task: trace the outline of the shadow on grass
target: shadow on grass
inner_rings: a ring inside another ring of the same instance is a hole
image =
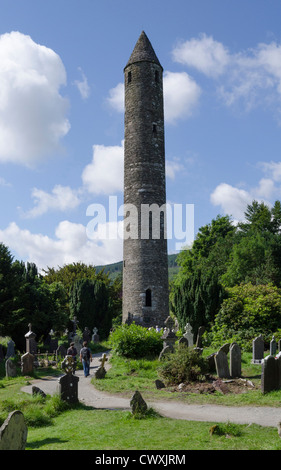
[[[36,449],[41,448],[45,445],[56,444],[61,444],[69,442],[68,440],[65,440],[57,438],[47,438],[45,439],[39,440],[31,442],[27,442],[26,447],[28,449]]]

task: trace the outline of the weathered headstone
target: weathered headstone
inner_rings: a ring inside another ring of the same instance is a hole
[[[173,349],[169,346],[165,346],[161,351],[159,355],[159,361],[164,360],[167,355],[171,353],[173,353]]]
[[[67,352],[66,348],[62,345],[58,346],[58,347],[56,351],[56,355],[57,361],[59,357],[63,358],[65,357]]]
[[[253,340],[252,345],[252,350],[253,354],[252,359],[252,363],[261,363],[264,357],[264,343],[262,335],[260,335]]]
[[[26,443],[27,439],[28,430],[25,422],[23,412],[17,410],[10,413],[8,417],[3,424],[0,429],[0,450],[25,450]]]
[[[241,377],[241,352],[240,348],[237,343],[232,343],[230,347],[230,375],[232,378],[236,378]]]
[[[106,355],[105,352],[102,356],[102,358],[98,360],[101,362],[101,365],[100,365],[95,373],[95,378],[98,379],[103,379],[105,377],[106,373],[105,364],[108,359],[107,360]]]
[[[22,375],[29,375],[33,373],[34,361],[34,356],[28,352],[21,356],[21,371]]]
[[[100,339],[99,335],[98,334],[98,330],[96,327],[94,328],[93,329],[92,341],[95,343],[98,343]]]
[[[7,345],[7,352],[5,358],[6,356],[6,360],[7,359],[11,357],[15,357],[15,344],[13,340],[10,340]]]
[[[205,333],[205,328],[204,326],[200,326],[198,330],[196,343],[196,347],[198,348],[202,348],[202,338],[204,331]]]
[[[78,387],[79,377],[73,375],[75,368],[75,362],[72,356],[67,355],[62,363],[62,368],[65,370],[66,374],[59,378],[58,392],[61,397],[61,399],[70,403],[74,403],[78,402]]]
[[[188,339],[186,337],[182,336],[179,340],[179,345],[184,345],[188,347],[189,346]]]
[[[40,395],[44,398],[46,398],[46,396],[45,392],[38,387],[33,385],[32,388],[32,395]]]
[[[160,389],[165,388],[165,385],[161,380],[157,379],[155,381],[155,385],[157,389]]]
[[[270,355],[275,356],[275,355],[277,351],[277,346],[274,335],[273,334],[272,339],[270,343]]]
[[[177,338],[176,335],[173,330],[174,324],[174,323],[173,319],[169,316],[165,321],[165,325],[166,329],[165,329],[161,339],[163,339],[163,348],[166,348],[164,347],[169,346],[172,350],[174,349],[174,345]]]
[[[218,353],[215,353],[217,352],[213,353],[206,357],[206,359],[208,362],[208,370],[211,372],[216,371],[215,359],[215,355]]]
[[[261,391],[263,394],[269,392],[273,390],[277,390],[281,388],[281,382],[280,378],[281,368],[281,356],[276,358],[270,355],[265,357],[262,363],[261,386]]]
[[[90,342],[91,340],[91,333],[88,327],[85,327],[84,331],[83,332],[83,341]]]
[[[221,347],[218,352],[221,350],[222,351],[226,354],[228,354],[230,349],[230,345],[231,347],[230,343],[226,343],[222,346]]]
[[[78,358],[80,354],[80,350],[82,349],[82,339],[77,335],[75,335],[73,339],[74,345],[75,349],[76,347],[77,353]]]
[[[131,405],[133,415],[138,414],[144,414],[147,410],[147,405],[145,401],[139,391],[136,391],[133,396],[130,402],[130,407]]]
[[[28,352],[31,354],[37,354],[37,344],[35,340],[36,335],[31,329],[32,326],[30,322],[28,326],[29,327],[29,331],[28,332],[25,336],[26,340],[26,352]]]
[[[16,377],[17,375],[17,370],[16,365],[10,358],[8,359],[7,359],[5,363],[6,377]]]
[[[219,378],[230,378],[230,375],[228,363],[227,356],[223,351],[219,351],[215,356],[215,359],[216,371]]]
[[[185,329],[185,333],[182,335],[188,340],[188,344],[190,347],[193,346],[194,342],[193,337],[193,333],[191,325],[188,323],[187,323],[184,329]]]

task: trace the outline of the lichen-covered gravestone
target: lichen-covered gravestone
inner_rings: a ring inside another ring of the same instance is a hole
[[[22,375],[29,375],[33,373],[34,360],[34,356],[28,352],[21,356],[21,371]]]
[[[6,376],[7,378],[12,377],[16,377],[17,375],[17,369],[16,365],[11,359],[7,359],[5,363]]]
[[[102,356],[102,358],[98,360],[102,363],[101,364],[95,373],[95,378],[98,379],[103,379],[105,377],[106,373],[105,364],[108,359],[107,360],[106,355],[105,352]]]
[[[0,450],[25,450],[26,443],[27,439],[28,430],[24,420],[24,416],[21,411],[16,410],[10,413],[8,417],[3,424],[0,429]]]
[[[145,401],[139,391],[135,391],[135,392],[130,402],[130,407],[131,405],[133,415],[138,414],[144,414],[147,410],[147,405]]]
[[[74,358],[71,356],[67,355],[62,364],[63,369],[66,371],[66,374],[59,379],[58,392],[61,397],[61,399],[70,403],[74,403],[78,402],[78,385],[79,377],[76,377],[73,373],[75,369],[75,365]]]

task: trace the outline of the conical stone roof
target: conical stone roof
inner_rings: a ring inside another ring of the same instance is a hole
[[[149,40],[147,36],[143,30],[137,42],[133,51],[125,68],[134,63],[139,62],[143,62],[143,61],[156,63],[158,65],[162,68],[162,67]]]

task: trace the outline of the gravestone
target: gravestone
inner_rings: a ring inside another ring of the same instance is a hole
[[[264,357],[264,343],[262,335],[260,335],[253,340],[252,345],[252,350],[253,354],[252,359],[252,363],[261,363]]]
[[[26,340],[26,352],[28,352],[31,354],[37,354],[37,344],[35,340],[36,334],[32,332],[31,328],[32,326],[30,322],[28,326],[29,327],[29,331],[28,332],[25,336]]]
[[[52,329],[49,334],[50,336],[50,341],[48,349],[50,353],[54,353],[57,350],[58,346],[58,339],[54,337],[55,335],[55,334]]]
[[[145,401],[139,391],[136,391],[133,396],[130,402],[130,407],[131,405],[133,415],[138,414],[144,414],[147,410],[147,405]]]
[[[275,355],[277,351],[277,346],[274,335],[273,334],[272,339],[270,343],[270,355],[275,356]]]
[[[82,348],[82,339],[77,335],[75,335],[73,339],[74,345],[75,349],[76,347],[77,353],[78,358],[80,355],[80,351]]]
[[[210,354],[210,355],[206,357],[206,359],[208,363],[208,370],[211,372],[216,371],[215,359],[215,355],[218,353],[214,353]]]
[[[10,358],[8,359],[7,359],[5,363],[6,377],[16,377],[17,375],[17,370],[16,365]]]
[[[169,346],[165,346],[161,351],[159,355],[158,359],[160,362],[163,358],[163,361],[167,355],[171,353],[173,353],[173,349]]]
[[[222,346],[221,347],[218,352],[221,350],[222,351],[226,354],[228,354],[228,353],[230,349],[230,345],[231,347],[230,343],[226,343]]]
[[[56,351],[56,358],[58,361],[58,357],[62,357],[63,358],[65,357],[67,352],[66,348],[62,345],[58,346],[58,347]]]
[[[28,352],[21,356],[21,371],[22,375],[29,375],[33,373],[34,360],[34,356]]]
[[[189,345],[188,340],[187,338],[183,336],[183,338],[182,336],[179,340],[179,345],[185,345],[187,348]]]
[[[237,343],[232,343],[230,347],[230,375],[232,378],[236,378],[241,377],[241,352],[240,348]]]
[[[190,347],[194,345],[193,336],[192,328],[190,324],[191,323],[187,323],[184,329],[185,329],[185,333],[183,334],[183,338],[184,337],[188,340],[188,344]]]
[[[98,379],[103,379],[105,377],[106,373],[105,364],[108,359],[107,360],[106,355],[105,352],[102,356],[102,358],[98,360],[102,363],[101,364],[95,373],[95,378]]]
[[[11,357],[15,357],[15,345],[14,341],[10,340],[7,345],[7,352],[5,358],[7,359]]]
[[[45,392],[38,387],[33,385],[32,388],[32,395],[39,395],[44,398],[46,398],[46,396],[47,396]]]
[[[230,375],[228,363],[227,356],[223,351],[219,351],[215,356],[215,358],[216,372],[219,378],[230,378]]]
[[[269,392],[273,390],[279,390],[281,387],[281,354],[276,357],[270,355],[265,357],[262,363],[261,387],[261,391],[263,394]]]
[[[174,345],[177,338],[176,335],[173,330],[174,324],[174,323],[173,319],[169,316],[165,321],[165,327],[166,327],[162,336],[161,339],[163,339],[163,348],[166,348],[164,347],[169,346],[172,350],[174,349]]]
[[[98,334],[98,330],[96,327],[94,328],[93,329],[92,342],[97,343],[99,342],[100,338]]]
[[[0,429],[0,450],[25,450],[26,443],[27,439],[28,430],[24,420],[24,416],[22,412],[17,410],[10,413]]]
[[[77,377],[73,374],[75,370],[75,362],[72,356],[67,355],[62,363],[62,368],[65,370],[66,374],[59,378],[58,392],[62,400],[66,401],[70,403],[74,403],[78,402],[78,387],[79,377]]]
[[[196,347],[198,348],[202,348],[202,338],[204,331],[205,333],[205,328],[204,326],[200,326],[198,330],[196,343]]]
[[[84,331],[83,332],[83,341],[85,341],[89,343],[91,340],[91,335],[90,331],[88,327],[85,327]]]

